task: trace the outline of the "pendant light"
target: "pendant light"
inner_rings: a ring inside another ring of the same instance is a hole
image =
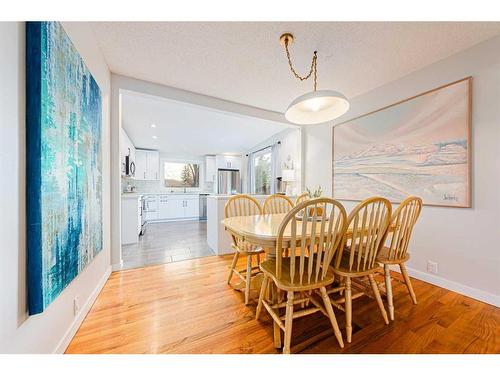
[[[291,71],[297,79],[303,81],[308,79],[313,75],[314,83],[314,90],[296,98],[288,107],[285,113],[285,118],[292,123],[303,125],[312,124],[317,124],[329,121],[339,117],[348,111],[349,107],[349,103],[345,96],[339,92],[332,90],[317,90],[317,51],[314,51],[310,71],[306,76],[300,76],[293,67],[288,46],[293,42],[293,35],[289,33],[285,33],[280,38],[280,43],[285,49],[289,66]]]

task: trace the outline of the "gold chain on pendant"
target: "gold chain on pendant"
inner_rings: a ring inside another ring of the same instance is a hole
[[[316,91],[317,87],[317,51],[314,51],[314,52],[309,73],[305,76],[301,76],[297,73],[293,67],[288,46],[288,38],[286,38],[285,41],[285,48],[289,66],[291,71],[297,79],[301,80],[302,81],[309,79],[314,72],[314,91]]]

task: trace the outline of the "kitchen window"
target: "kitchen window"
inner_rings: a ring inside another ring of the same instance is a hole
[[[179,188],[198,188],[200,185],[200,181],[199,164],[194,163],[166,162],[164,162],[164,181],[166,187]]]

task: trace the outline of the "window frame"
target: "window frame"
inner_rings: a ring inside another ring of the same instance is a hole
[[[162,161],[163,166],[162,171],[162,185],[167,188],[174,189],[181,189],[185,188],[190,189],[200,189],[202,184],[201,177],[201,172],[202,163],[198,161],[194,161],[188,160],[187,161],[169,160],[167,159]],[[183,187],[171,186],[167,185],[166,180],[167,182],[166,175],[166,166],[167,162],[169,164],[180,164],[189,165],[187,164],[197,165],[198,173],[198,186],[187,186]]]
[[[270,154],[270,160],[269,183],[269,191],[272,195],[272,172],[273,154],[273,150],[271,145],[254,152],[251,155],[251,168],[252,180],[251,191],[253,194],[257,194],[256,181],[255,167],[256,167],[255,161],[256,157],[266,154]],[[266,194],[260,193],[258,193],[264,195]]]

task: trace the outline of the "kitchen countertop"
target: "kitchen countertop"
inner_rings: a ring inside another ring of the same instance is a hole
[[[212,194],[208,197],[212,199],[222,200],[226,200],[236,195],[217,194]],[[250,196],[255,198],[257,199],[266,198],[270,195],[262,195],[250,194]],[[293,198],[296,196],[286,196],[289,198]]]
[[[141,198],[143,194],[134,192],[130,192],[132,193],[122,193],[121,195],[122,199],[137,199]]]
[[[126,194],[137,194],[146,196],[149,195],[212,195],[212,193],[200,192],[185,192],[187,193],[181,192],[173,192],[175,193],[167,192],[150,192],[146,193],[124,193],[121,195]]]

